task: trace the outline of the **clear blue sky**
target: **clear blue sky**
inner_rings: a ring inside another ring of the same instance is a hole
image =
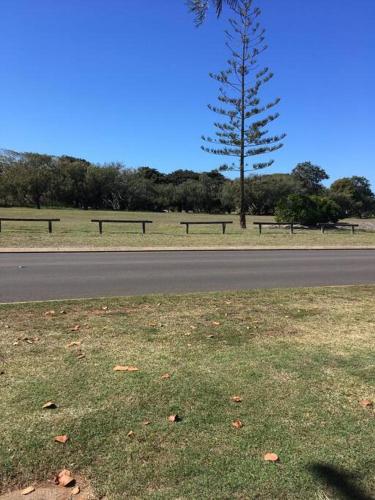
[[[197,29],[182,0],[0,0],[0,147],[23,151],[34,151],[83,157],[94,162],[122,161],[129,166],[148,165],[167,172],[181,167],[200,171],[215,168],[226,160],[200,151],[200,134],[211,132],[214,116],[205,105],[216,100],[217,86],[208,76],[208,72],[224,69],[227,57],[223,32],[225,17],[218,22],[212,12],[204,26]],[[299,162],[309,160],[324,167],[333,178],[365,174],[375,187],[374,130],[375,104],[375,0],[259,0],[270,47],[263,60],[276,74],[265,95],[282,97],[281,116],[274,129],[289,133],[284,149],[275,155],[276,164],[266,172],[288,172]]]

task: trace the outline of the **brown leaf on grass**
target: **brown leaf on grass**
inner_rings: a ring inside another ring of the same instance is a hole
[[[77,354],[77,359],[83,359],[87,356],[83,353],[81,352]]]
[[[78,495],[80,493],[80,489],[79,486],[77,486],[73,488],[70,493],[72,494],[70,495]]]
[[[238,419],[237,419],[232,422],[232,426],[237,429],[239,429],[243,427],[243,423]]]
[[[44,409],[56,409],[58,407],[56,403],[52,401],[49,401],[45,403],[42,407]]]
[[[190,328],[193,330],[196,330],[197,328],[197,326],[191,325],[190,324]]]
[[[73,332],[78,331],[80,330],[80,325],[78,324],[74,326],[73,326],[70,331],[75,331]]]
[[[21,491],[21,495],[27,495],[35,491],[35,488],[32,486],[30,486],[26,488]]]
[[[171,378],[171,375],[168,373],[166,373],[162,375],[161,378],[161,379],[166,380]]]
[[[108,306],[102,306],[102,310],[104,311],[108,311],[109,307],[108,309]]]
[[[151,424],[151,421],[147,420],[144,420],[143,423],[144,426],[147,426]]]
[[[264,456],[264,460],[267,461],[275,463],[279,461],[279,458],[277,454],[273,453],[266,453]]]
[[[179,422],[183,419],[179,416],[180,415],[175,414],[176,415],[171,415],[167,417],[167,420],[170,422],[174,422],[172,423]]]
[[[54,441],[57,442],[64,444],[65,443],[69,440],[69,437],[66,435],[59,435],[54,437]]]
[[[64,310],[60,310],[60,314],[66,314],[66,311]]]
[[[235,402],[236,403],[240,403],[242,402],[242,398],[239,396],[236,395],[231,397],[231,401]]]
[[[43,314],[46,316],[52,316],[56,314],[55,310],[50,310],[48,311],[47,311]]]
[[[133,366],[126,366],[118,365],[113,368],[113,371],[124,372],[135,372],[140,370],[137,367]]]
[[[360,401],[360,405],[364,408],[372,408],[374,404],[372,400],[366,399],[364,399]]]
[[[212,321],[212,325],[215,326],[219,326],[221,323],[217,321]]]
[[[56,484],[65,487],[70,486],[74,484],[75,480],[72,474],[69,470],[65,469],[64,469],[56,476],[55,481]]]
[[[132,430],[128,432],[127,437],[132,438],[136,435],[135,434]]]
[[[207,338],[211,339],[215,337],[215,335],[211,334],[212,335],[208,335]]]
[[[70,342],[69,345],[68,343],[66,347],[69,348],[77,346],[77,347],[81,346],[81,341],[72,341],[74,342]]]

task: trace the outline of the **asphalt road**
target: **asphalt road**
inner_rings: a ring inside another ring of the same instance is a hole
[[[136,295],[152,293],[168,293],[229,290],[241,290],[258,288],[364,284],[375,284],[375,250],[321,250],[264,251],[201,251],[129,253],[92,253],[0,254],[0,302],[5,302],[126,295]]]

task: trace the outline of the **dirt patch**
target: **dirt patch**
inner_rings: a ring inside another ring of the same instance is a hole
[[[35,487],[35,491],[25,495],[21,494],[25,488],[12,491],[4,494],[0,494],[0,500],[79,500],[97,500],[97,498],[94,494],[89,484],[85,481],[81,479],[77,479],[74,486],[66,488],[49,483],[45,483],[38,485],[31,485]],[[78,485],[80,492],[76,495],[74,490]]]

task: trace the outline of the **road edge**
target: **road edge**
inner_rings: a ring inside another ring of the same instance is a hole
[[[0,248],[0,254],[19,253],[128,253],[134,253],[138,252],[142,253],[153,252],[191,252],[220,251],[224,252],[231,251],[320,251],[326,251],[330,250],[334,251],[343,250],[351,251],[360,250],[375,250],[375,245],[373,246],[296,246],[292,247],[286,246],[240,246],[234,247],[230,246],[217,247],[219,246],[207,247],[107,247],[47,247],[43,248],[35,247],[27,247],[23,248],[11,247]]]

